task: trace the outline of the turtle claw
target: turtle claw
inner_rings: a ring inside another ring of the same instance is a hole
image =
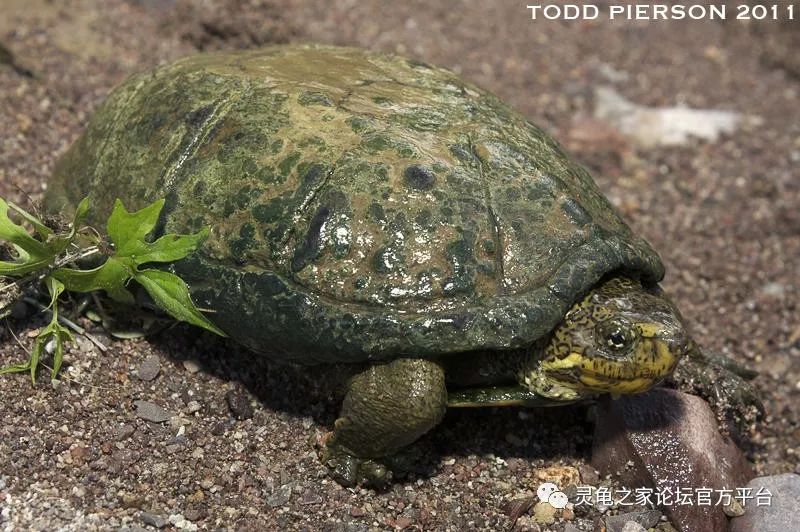
[[[680,390],[702,397],[707,400],[715,412],[722,430],[727,435],[732,435],[739,440],[752,429],[753,425],[761,421],[765,415],[765,409],[753,385],[749,381],[758,374],[720,355],[708,355],[695,348],[678,366],[671,378],[672,384]]]
[[[392,481],[392,472],[383,464],[375,460],[356,457],[329,442],[325,446],[322,453],[322,460],[328,469],[330,475],[336,482],[345,487],[363,486],[378,489],[386,487]]]

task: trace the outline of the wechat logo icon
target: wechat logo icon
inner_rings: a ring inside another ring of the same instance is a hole
[[[545,502],[557,509],[564,509],[568,503],[568,499],[565,493],[561,492],[554,483],[547,482],[540,485],[537,491],[537,496],[541,502]]]

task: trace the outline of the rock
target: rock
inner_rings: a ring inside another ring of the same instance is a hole
[[[729,517],[737,517],[743,515],[745,512],[744,508],[738,500],[734,498],[729,503],[723,504],[722,508],[724,513]]]
[[[148,355],[142,362],[137,369],[137,377],[143,381],[151,381],[155,379],[160,372],[160,358],[155,355]]]
[[[279,487],[266,499],[267,504],[271,507],[277,507],[282,506],[289,502],[292,493],[292,489],[291,485],[286,484]]]
[[[638,523],[634,521],[627,521],[624,525],[620,530],[620,532],[647,532],[647,529]]]
[[[505,514],[509,517],[512,529],[519,518],[530,510],[533,506],[536,499],[533,497],[523,497],[521,498],[516,498],[509,501],[504,505],[503,510]]]
[[[580,464],[578,468],[580,475],[580,479],[583,484],[596,485],[600,480],[598,473],[595,468],[587,464]]]
[[[151,526],[158,529],[164,528],[168,523],[167,518],[160,515],[147,512],[140,512],[139,519],[145,524]]]
[[[405,529],[411,526],[413,522],[411,519],[405,516],[399,516],[395,521],[395,528],[401,530]]]
[[[744,514],[731,520],[731,532],[788,532],[797,529],[798,523],[797,504],[800,499],[800,475],[792,473],[756,478],[747,484],[745,494],[751,494],[755,497],[749,500],[745,497]]]
[[[623,532],[628,524],[631,523],[638,525],[639,529],[647,529],[655,526],[658,522],[662,514],[656,510],[648,510],[646,511],[639,511],[620,514],[605,517],[605,521],[606,527],[609,532]]]
[[[198,412],[202,410],[202,406],[200,402],[195,400],[192,400],[187,403],[185,410],[186,414],[193,414]]]
[[[743,486],[753,475],[745,458],[732,441],[718,434],[716,416],[706,402],[698,397],[667,389],[658,388],[644,394],[625,396],[617,400],[607,400],[600,405],[595,432],[592,463],[602,474],[620,474],[620,483],[630,489],[651,488],[664,495],[673,494],[671,504],[664,504],[666,514],[676,527],[684,532],[726,530],[727,518],[721,505],[707,504],[676,504],[675,495],[679,491],[696,499],[699,489],[722,490]]]
[[[537,479],[543,482],[553,482],[560,490],[570,485],[576,485],[580,483],[580,475],[577,468],[569,466],[553,466],[539,469],[535,473]]]
[[[182,364],[187,372],[194,374],[200,371],[200,366],[196,361],[187,359],[182,362]]]
[[[180,514],[171,514],[169,517],[169,521],[176,529],[183,530],[194,531],[198,529],[197,525],[186,519],[184,515]]]
[[[234,389],[227,391],[225,398],[230,411],[237,420],[243,420],[250,419],[253,415],[253,409],[247,394],[239,390]]]
[[[130,424],[126,424],[118,427],[114,429],[113,434],[113,439],[117,441],[123,441],[127,439],[135,433],[135,426]]]
[[[636,105],[626,99],[614,89],[609,87],[598,87],[595,92],[595,118],[609,122],[624,135],[643,147],[686,145],[692,137],[715,142],[721,134],[733,132],[743,120],[742,115],[728,111],[691,109],[684,107],[672,107],[654,108]]]
[[[555,521],[555,517],[556,509],[550,504],[546,502],[538,502],[533,508],[533,516],[535,521],[540,524],[553,524]]]
[[[136,415],[141,418],[151,422],[160,423],[166,422],[172,417],[171,414],[159,406],[149,401],[138,400],[133,402],[136,409]]]

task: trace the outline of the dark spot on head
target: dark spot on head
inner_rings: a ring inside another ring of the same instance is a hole
[[[436,180],[436,176],[428,169],[420,165],[413,165],[406,168],[404,172],[404,182],[407,187],[417,190],[429,190],[434,187]]]

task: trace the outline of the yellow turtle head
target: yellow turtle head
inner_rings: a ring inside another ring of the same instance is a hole
[[[525,384],[533,391],[552,398],[569,400],[600,393],[622,394],[643,392],[660,382],[673,371],[679,359],[688,351],[691,341],[682,323],[679,312],[658,287],[643,287],[640,282],[623,277],[613,277],[602,282],[569,310],[563,322],[554,330],[539,354],[521,377]]]

